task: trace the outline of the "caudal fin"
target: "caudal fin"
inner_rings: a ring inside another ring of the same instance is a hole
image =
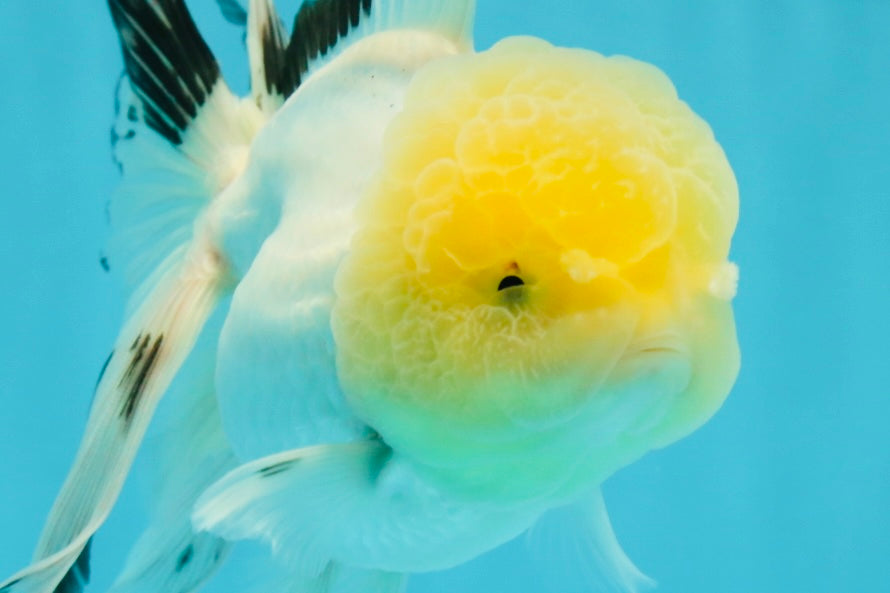
[[[200,36],[182,0],[108,0],[120,38],[126,70],[115,151],[125,176],[120,190],[111,203],[111,214],[115,237],[110,262],[125,269],[134,290],[127,316],[97,390],[84,435],[72,468],[49,515],[31,565],[0,585],[4,593],[67,593],[78,590],[87,574],[88,544],[114,505],[156,406],[192,348],[208,317],[234,284],[225,255],[201,222],[222,188],[242,169],[246,148],[259,126],[256,107],[246,107],[223,83],[216,60]]]
[[[184,593],[197,590],[227,559],[232,544],[207,532],[196,532],[191,525],[191,513],[196,499],[206,487],[237,465],[223,431],[217,404],[214,383],[217,344],[222,319],[218,314],[208,324],[188,359],[166,395],[153,422],[154,426],[145,444],[150,481],[148,526],[131,549],[124,566],[108,593],[155,593],[165,591]]]

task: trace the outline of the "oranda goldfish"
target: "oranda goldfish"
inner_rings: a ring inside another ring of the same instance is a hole
[[[79,453],[47,521],[31,565],[0,585],[2,593],[69,593],[81,590],[88,572],[90,541],[114,504],[160,398],[173,412],[153,524],[136,544],[112,591],[193,591],[206,581],[237,539],[262,539],[288,574],[291,593],[399,592],[408,573],[441,569],[467,561],[527,530],[551,509],[576,508],[604,586],[632,592],[648,581],[625,557],[609,525],[598,487],[617,469],[692,432],[716,412],[735,381],[739,360],[732,309],[737,271],[727,259],[738,213],[738,191],[730,165],[707,124],[689,110],[661,70],[629,58],[561,47],[530,37],[509,38],[480,53],[472,48],[472,0],[319,0],[303,2],[289,34],[270,0],[251,0],[246,10],[224,1],[231,18],[244,20],[251,79],[249,96],[232,93],[182,0],[108,0],[127,70],[120,86],[114,150],[124,176],[109,208],[114,235],[108,253],[132,290],[127,316],[99,384]]]

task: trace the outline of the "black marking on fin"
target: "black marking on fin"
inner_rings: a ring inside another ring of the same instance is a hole
[[[115,351],[112,349],[101,368],[99,375],[96,382],[90,404],[90,409],[93,406],[98,390],[100,384],[105,375],[109,365],[114,355]]]
[[[183,0],[108,0],[110,11],[119,35],[126,71],[135,93],[142,105],[145,123],[175,145],[181,144],[183,133],[204,103],[220,76],[220,69],[212,53],[199,32],[186,7]]]
[[[298,460],[294,459],[278,462],[261,468],[258,473],[261,477],[266,478],[276,475],[288,470],[292,466],[296,464]]]
[[[247,21],[247,13],[243,7],[235,0],[216,0],[222,14],[227,21],[237,26],[245,26]]]
[[[132,356],[131,360],[119,384],[120,387],[126,390],[126,395],[121,408],[120,414],[127,423],[131,420],[140,401],[148,378],[157,360],[164,337],[161,333],[153,341],[151,334],[147,333],[136,338],[130,349]]]
[[[182,571],[188,564],[192,560],[194,553],[194,546],[190,543],[182,552],[179,556],[177,560],[175,570],[177,573]]]
[[[98,387],[104,377],[110,363],[114,355],[115,351],[112,349],[102,366],[98,377],[96,382],[96,386],[94,392]]]
[[[81,593],[90,580],[90,554],[92,538],[90,538],[69,571],[65,575],[54,590],[53,593]]]
[[[283,56],[272,58],[277,66],[270,69],[270,59],[265,55],[267,84],[270,88],[274,87],[285,99],[299,87],[311,61],[324,55],[361,22],[363,12],[365,17],[370,16],[373,0],[307,0],[301,6],[296,16],[291,37]],[[264,40],[264,51],[267,50]]]
[[[286,97],[291,93],[281,86],[283,80],[281,75],[287,68],[285,61],[288,41],[284,36],[282,25],[273,5],[270,3],[266,21],[259,25],[259,31],[263,62],[265,92],[270,96],[279,95]]]
[[[382,447],[372,458],[369,465],[369,478],[372,484],[376,484],[386,464],[391,460],[393,453],[392,449],[381,441]]]
[[[11,593],[16,584],[17,584],[22,581],[22,578],[17,578],[9,583],[1,589],[0,588],[0,593]]]
[[[121,134],[117,127],[117,122],[110,128],[110,138],[112,150],[112,160],[117,167],[120,173],[123,173],[123,165],[117,157],[116,149],[117,145],[121,138]],[[126,77],[126,72],[122,72],[115,86],[114,97],[114,112],[116,121],[120,119],[121,106],[121,86],[124,82]],[[131,110],[135,111],[135,106],[131,104],[128,108],[128,116]],[[108,216],[108,202],[106,202],[105,211]],[[136,122],[135,119],[130,121]]]
[[[110,138],[112,149],[112,161],[118,170],[121,175],[123,172],[123,166],[120,160],[118,159],[114,150],[120,138],[115,128],[113,126],[110,131]],[[106,203],[106,214],[107,216],[108,207]]]

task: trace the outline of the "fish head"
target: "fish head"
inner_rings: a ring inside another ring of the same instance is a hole
[[[519,496],[535,496],[554,486],[595,482],[648,450],[676,440],[704,422],[723,403],[738,370],[738,353],[730,302],[735,292],[735,267],[726,260],[739,206],[732,170],[708,126],[681,101],[666,76],[654,67],[623,57],[607,58],[591,51],[559,48],[534,38],[510,38],[482,53],[451,57],[431,63],[411,82],[403,110],[386,131],[383,166],[358,208],[358,228],[337,276],[333,320],[339,378],[349,404],[395,449],[457,483],[465,478],[471,491],[487,480]]]

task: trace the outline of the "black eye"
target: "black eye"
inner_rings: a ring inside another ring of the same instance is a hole
[[[498,286],[498,291],[502,291],[512,287],[521,286],[525,284],[523,280],[519,277],[514,275],[510,275],[503,278],[500,282]]]

